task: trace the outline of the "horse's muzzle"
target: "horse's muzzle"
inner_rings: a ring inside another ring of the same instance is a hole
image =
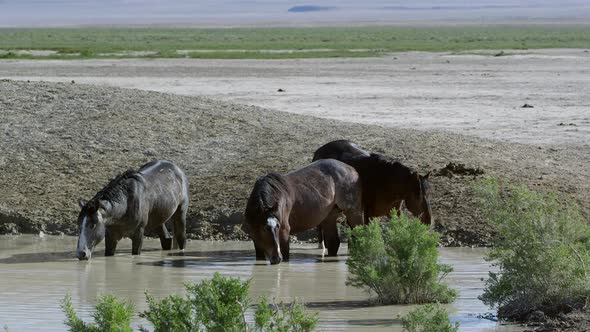
[[[76,255],[79,260],[89,260],[91,256],[91,255],[90,251],[84,250],[82,251],[78,251]]]
[[[270,259],[270,263],[273,265],[278,264],[282,261],[282,258],[279,256],[272,256]]]

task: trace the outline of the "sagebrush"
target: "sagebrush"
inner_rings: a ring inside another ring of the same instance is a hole
[[[498,317],[519,320],[526,319],[531,312],[540,310],[549,315],[571,310],[577,305],[583,305],[590,294],[590,227],[575,204],[566,200],[560,200],[556,194],[544,194],[532,191],[523,186],[501,187],[497,179],[488,178],[477,182],[475,186],[484,215],[495,227],[498,234],[487,257],[500,271],[490,272],[484,292],[479,298],[487,305],[498,307]]]
[[[347,230],[349,241],[349,258],[347,262],[350,273],[348,277],[347,284],[357,287],[364,288],[376,294],[378,302],[384,304],[402,304],[438,302],[445,303],[450,302],[457,296],[457,292],[440,282],[452,269],[451,265],[439,264],[437,246],[440,236],[426,225],[421,224],[419,220],[404,213],[398,214],[393,210],[387,221],[382,224],[376,219],[372,220],[368,225],[358,226],[351,230]]]
[[[451,323],[448,317],[448,313],[439,304],[426,304],[410,312],[402,318],[403,330],[409,332],[457,332],[459,328],[459,322]]]
[[[187,293],[185,297],[174,295],[158,300],[146,292],[148,310],[139,314],[151,324],[151,328],[141,327],[141,331],[170,332],[201,331],[237,332],[248,331],[304,332],[313,331],[318,321],[317,313],[309,313],[302,303],[295,302],[288,304],[270,304],[265,297],[260,298],[259,303],[254,311],[253,322],[248,322],[247,314],[251,301],[248,295],[250,282],[234,278],[223,277],[216,273],[212,279],[185,285]],[[100,297],[93,316],[95,323],[86,323],[78,317],[73,308],[70,297],[66,296],[62,303],[62,308],[67,315],[66,324],[71,332],[83,332],[106,331],[123,332],[132,331],[131,324],[134,309],[133,305],[117,299],[112,295]]]
[[[104,295],[99,298],[96,305],[95,310],[92,315],[94,322],[87,323],[78,317],[71,302],[71,298],[68,294],[62,302],[61,306],[66,315],[66,319],[65,323],[70,332],[99,332],[103,331],[122,332],[128,332],[132,331],[131,324],[131,319],[133,316],[134,304],[119,300],[114,295]]]
[[[254,312],[254,323],[249,323],[246,318],[246,312],[250,305],[248,294],[250,282],[234,278],[221,277],[217,272],[212,279],[186,285],[187,294],[184,298],[176,295],[172,295],[159,301],[146,293],[149,309],[140,315],[146,318],[153,326],[154,332],[189,331],[273,331],[281,332],[294,331],[313,331],[318,321],[317,314],[308,313],[302,304],[295,302],[290,304],[270,305],[265,297],[261,298]]]

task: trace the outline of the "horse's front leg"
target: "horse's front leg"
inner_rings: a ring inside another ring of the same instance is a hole
[[[143,241],[144,233],[144,226],[140,224],[132,236],[131,238],[132,242],[132,255],[140,255]]]
[[[119,239],[113,234],[107,230],[105,236],[105,256],[114,256]]]
[[[289,261],[289,231],[290,230],[286,229],[280,232],[279,237],[279,242],[282,258],[283,256],[283,261]]]
[[[256,256],[256,260],[266,260],[266,256],[264,250],[257,246],[255,241],[254,243]]]

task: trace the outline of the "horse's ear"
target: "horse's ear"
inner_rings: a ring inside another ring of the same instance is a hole
[[[84,199],[80,198],[79,197],[78,203],[80,208],[83,208],[87,203]]]
[[[428,180],[431,174],[431,171],[428,171],[426,175],[425,175],[422,177],[426,180]]]

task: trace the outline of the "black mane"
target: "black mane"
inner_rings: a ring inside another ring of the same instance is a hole
[[[395,172],[401,172],[411,174],[416,172],[413,169],[403,164],[398,160],[388,158],[381,154],[375,153],[371,153],[368,157],[364,156],[356,157],[347,162],[357,170],[361,176],[374,175],[378,175],[379,177],[391,175]]]
[[[278,205],[280,199],[286,194],[288,185],[283,176],[277,173],[270,173],[257,179],[248,203],[246,214],[250,215],[257,214],[263,214],[270,210],[274,210]]]
[[[120,202],[122,198],[127,195],[130,188],[129,182],[124,180],[132,179],[141,183],[145,182],[141,174],[135,170],[129,169],[123,173],[119,174],[114,178],[110,180],[108,184],[98,192],[96,194],[89,202],[98,202],[99,200],[103,200],[111,202]]]

